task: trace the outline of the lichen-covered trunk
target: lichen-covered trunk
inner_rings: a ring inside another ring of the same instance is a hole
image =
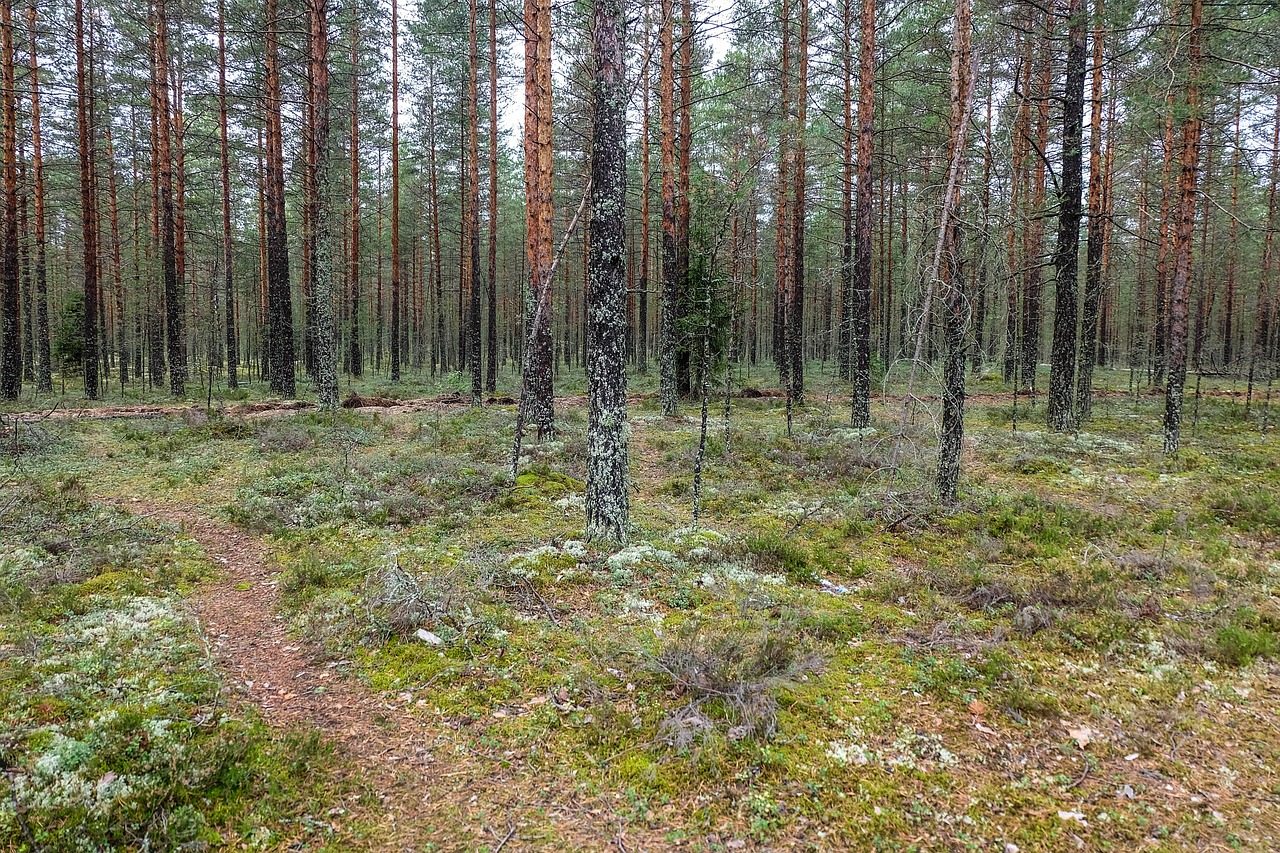
[[[313,123],[311,129],[313,174],[312,227],[315,252],[313,258],[314,369],[320,409],[333,410],[338,406],[337,353],[337,331],[334,307],[337,273],[335,262],[335,222],[337,218],[333,196],[334,183],[331,168],[333,144],[331,138],[327,0],[310,0]]]
[[[931,279],[940,279],[944,318],[945,357],[941,428],[937,485],[941,500],[950,504],[956,501],[963,439],[963,419],[965,395],[965,334],[969,310],[957,223],[959,219],[948,206],[955,204],[958,188],[963,182],[967,164],[967,137],[974,87],[972,68],[972,24],[970,0],[956,0],[953,27],[951,105],[948,162],[948,189],[940,219],[940,233]]]
[[[285,211],[285,185],[283,155],[282,96],[280,72],[278,0],[266,0],[265,15],[266,36],[265,67],[266,147],[265,175],[268,342],[271,392],[282,397],[292,397],[296,395],[295,351]]]
[[[589,287],[587,295],[587,366],[588,394],[587,473],[585,498],[588,535],[626,542],[629,517],[627,391],[626,371],[627,339],[625,247],[626,192],[626,119],[627,95],[621,36],[622,0],[595,0],[593,35],[596,68],[594,84],[593,129],[591,152],[591,210],[589,248]]]
[[[941,427],[937,484],[940,499],[945,503],[954,503],[958,498],[958,486],[963,435],[963,423],[965,399],[965,332],[968,321],[968,303],[961,252],[956,236],[958,230],[953,227],[948,238],[946,270],[947,280],[943,280],[944,328],[945,347]]]
[[[1183,114],[1177,210],[1174,230],[1173,265],[1169,297],[1169,352],[1164,421],[1164,450],[1166,454],[1176,453],[1179,449],[1184,390],[1187,369],[1188,313],[1192,248],[1194,233],[1201,123],[1200,86],[1203,9],[1202,0],[1191,0],[1188,33],[1188,65]]]
[[[1051,430],[1066,431],[1075,427],[1074,401],[1078,330],[1078,291],[1083,151],[1083,108],[1086,71],[1086,24],[1083,0],[1068,0],[1068,48],[1065,71],[1061,165],[1058,187],[1058,232],[1053,261],[1055,273],[1055,299],[1048,406],[1048,425]]]

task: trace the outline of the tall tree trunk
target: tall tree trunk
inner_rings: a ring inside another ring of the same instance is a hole
[[[3,88],[3,234],[0,240],[0,399],[16,399],[20,395],[22,383],[22,363],[17,205],[17,115],[16,110],[12,0],[0,0],[0,72]],[[85,114],[85,91],[83,75],[83,4],[77,0],[76,8],[78,111],[80,118],[80,156],[82,172],[82,200],[86,201],[85,211],[86,261],[92,244],[90,223],[96,216],[96,207],[89,205],[87,192],[88,158],[87,143],[89,136]],[[86,301],[86,349],[92,335],[95,349],[85,357],[93,364],[85,366],[85,394],[91,398],[97,398],[96,331],[89,318],[89,306],[96,306],[96,278],[92,282],[95,302]],[[85,290],[87,296],[91,285],[91,273],[86,267]]]
[[[218,11],[219,114],[220,134],[220,157],[222,192],[222,239],[225,294],[225,339],[228,388],[238,388],[238,377],[237,372],[239,357],[237,342],[231,223],[231,197],[228,140],[228,119],[226,73],[225,21],[225,0],[219,0]]]
[[[360,256],[360,170],[359,147],[360,91],[359,85],[360,69],[360,9],[357,0],[352,0],[350,44],[351,93],[350,156],[350,308],[347,359],[351,375],[358,378],[363,376],[364,356],[360,316],[362,295]]]
[[[1095,0],[1092,57],[1093,63],[1091,89],[1089,176],[1086,263],[1083,311],[1080,335],[1079,358],[1076,398],[1076,423],[1082,423],[1090,417],[1091,409],[1093,375],[1097,351],[1100,306],[1104,297],[1103,260],[1106,220],[1104,206],[1104,171],[1102,153],[1102,127],[1104,32],[1102,0]]]
[[[42,150],[40,98],[40,72],[37,49],[37,0],[32,0],[27,13],[29,44],[29,76],[31,91],[32,162],[35,229],[35,361],[36,389],[38,393],[50,393],[52,389],[51,355],[46,268],[46,239],[45,192]]]
[[[650,3],[646,0],[644,7],[643,65],[639,72],[642,95],[641,129],[639,142],[640,152],[640,267],[637,300],[637,320],[633,331],[637,370],[642,376],[648,373],[648,299],[650,268],[650,143],[651,139],[650,92],[652,81],[650,63],[652,45],[650,27]]]
[[[496,391],[497,368],[499,360],[497,321],[497,283],[498,169],[497,81],[498,77],[496,0],[489,0],[489,137],[488,182],[489,186],[488,215],[487,348],[488,358],[486,366],[485,388],[490,395]]]
[[[1066,431],[1074,428],[1076,421],[1074,412],[1078,330],[1079,231],[1081,216],[1084,86],[1086,74],[1086,40],[1087,24],[1083,0],[1068,0],[1067,13],[1068,37],[1063,104],[1063,125],[1057,242],[1054,255],[1055,283],[1055,308],[1048,407],[1048,425],[1051,430]]]
[[[315,375],[320,409],[327,410],[338,407],[337,329],[334,308],[335,283],[339,277],[335,268],[334,225],[337,216],[334,203],[331,164],[332,142],[331,138],[327,0],[309,0],[311,34],[312,98],[314,121],[311,130],[312,161],[315,171],[313,177],[312,224],[315,253],[313,257],[314,343]]]
[[[679,92],[677,146],[676,227],[676,264],[679,293],[676,310],[677,324],[683,329],[689,308],[688,301],[691,297],[690,264],[692,108],[694,20],[692,0],[681,0],[680,25]],[[692,368],[692,340],[690,335],[680,333],[677,340],[677,388],[680,396],[687,397],[693,393]]]
[[[780,28],[781,35],[779,125],[779,136],[776,156],[777,168],[775,209],[774,213],[775,235],[775,294],[773,328],[773,353],[782,387],[789,387],[789,363],[786,346],[789,314],[787,304],[793,267],[790,259],[791,241],[788,233],[793,220],[789,214],[791,182],[789,177],[791,164],[790,132],[790,0],[782,0]]]
[[[1031,157],[1035,163],[1032,175],[1030,206],[1028,210],[1029,224],[1024,240],[1023,264],[1024,268],[1024,305],[1022,328],[1022,362],[1020,371],[1022,383],[1034,391],[1037,386],[1037,370],[1041,349],[1043,282],[1042,258],[1045,227],[1043,218],[1046,193],[1047,156],[1053,63],[1051,47],[1054,37],[1055,21],[1051,7],[1046,13],[1039,62],[1038,87],[1034,96],[1037,105],[1036,136]]]
[[[1241,152],[1241,93],[1237,90],[1234,126],[1234,139],[1232,169],[1232,181],[1227,268],[1225,278],[1222,337],[1223,341],[1223,369],[1230,371],[1234,370],[1236,353],[1235,348],[1235,318],[1237,297],[1236,282],[1240,170]]]
[[[282,91],[280,72],[278,0],[265,0],[265,33],[266,181],[265,195],[266,205],[267,306],[269,335],[270,390],[278,396],[291,397],[296,395],[295,353],[285,209],[285,183],[283,158]]]
[[[677,374],[677,317],[680,286],[678,279],[676,208],[675,193],[675,130],[673,16],[673,0],[662,0],[660,32],[660,80],[659,84],[661,185],[662,209],[662,286],[658,342],[660,362],[660,397],[663,413],[668,417],[676,415],[678,397]]]
[[[1173,222],[1175,188],[1172,182],[1174,155],[1174,122],[1173,95],[1171,90],[1166,99],[1161,187],[1162,191],[1161,216],[1155,273],[1155,304],[1153,356],[1153,383],[1158,386],[1165,382],[1169,351],[1169,285],[1169,264],[1172,252]]]
[[[397,383],[401,377],[401,308],[400,215],[399,107],[398,40],[398,2],[391,2],[391,181],[391,247],[390,370],[390,380]]]
[[[83,371],[85,396],[91,399],[99,398],[98,259],[97,231],[98,215],[94,191],[92,135],[89,118],[89,102],[93,96],[86,79],[85,20],[83,0],[75,0],[77,135],[83,240]],[[16,248],[16,221],[9,214],[9,166],[14,160],[7,156],[4,178],[6,212],[3,245],[4,263],[2,269],[6,308],[12,285],[14,317],[12,349],[6,346],[5,361],[12,352],[14,377],[19,375],[16,326],[16,264],[8,263],[11,229],[13,243]],[[6,80],[5,87],[4,145],[6,154],[13,149],[8,145],[12,131],[9,99],[12,88]],[[12,26],[7,17],[10,3],[4,2],[2,7],[6,16],[3,25],[5,33],[6,53],[10,49]],[[8,376],[10,369],[6,362],[3,373]]]
[[[968,301],[965,292],[965,276],[961,259],[962,248],[958,244],[958,217],[948,217],[946,206],[959,200],[944,200],[940,239],[941,253],[945,260],[943,266],[934,271],[942,273],[946,352],[938,474],[937,483],[940,499],[953,504],[957,499],[965,397],[965,329],[968,319]],[[974,84],[972,69],[971,35],[972,31],[970,0],[956,0],[953,31],[951,107],[949,151],[949,187],[958,188],[962,184],[967,161],[966,148]]]
[[[1024,236],[1028,228],[1027,195],[1030,185],[1028,163],[1031,129],[1030,109],[1031,103],[1030,92],[1034,54],[1031,34],[1034,14],[1028,5],[1021,20],[1023,31],[1019,36],[1022,46],[1015,74],[1014,93],[1017,110],[1011,145],[1010,206],[1011,223],[1006,236],[1006,263],[1007,267],[1005,349],[1003,364],[1003,380],[1014,385],[1015,393],[1021,381],[1020,375],[1022,340],[1020,332],[1020,306],[1024,295],[1019,285],[1026,277],[1019,267],[1019,230]],[[1024,252],[1020,262],[1024,266],[1031,261]]]
[[[479,67],[477,10],[478,0],[469,0],[469,63],[467,108],[468,116],[468,148],[466,225],[469,263],[468,278],[469,304],[467,324],[468,360],[471,376],[471,404],[476,407],[483,404],[483,374],[482,369],[480,247],[479,224],[479,198],[478,83]]]
[[[125,328],[125,296],[119,220],[116,167],[110,120],[108,119],[104,128],[105,155],[108,178],[108,216],[111,235],[112,278],[114,310],[113,341],[118,360],[119,379],[122,391],[129,378]]]
[[[799,29],[797,51],[797,77],[796,110],[792,179],[794,183],[792,204],[790,212],[792,217],[790,262],[792,266],[787,303],[787,331],[785,343],[788,363],[787,397],[789,409],[803,401],[805,345],[804,323],[806,204],[807,169],[806,162],[806,135],[808,88],[809,16],[808,0],[799,0]]]
[[[1170,284],[1168,377],[1164,421],[1164,448],[1166,455],[1175,453],[1179,450],[1184,390],[1187,366],[1188,310],[1192,247],[1195,219],[1198,161],[1200,150],[1201,116],[1201,80],[1203,9],[1202,0],[1190,0],[1189,25],[1187,33],[1188,62],[1182,123],[1178,200],[1174,233],[1173,270]]]
[[[627,430],[625,222],[626,212],[626,84],[621,31],[623,8],[621,0],[595,0],[592,32],[595,51],[595,74],[591,158],[590,283],[587,295],[588,459],[586,494],[587,534],[625,543],[628,532],[629,499]]]
[[[843,0],[841,7],[842,36],[840,46],[843,121],[842,126],[841,197],[841,250],[839,315],[837,335],[837,357],[838,373],[841,379],[848,381],[853,379],[852,335],[853,331],[853,283],[854,225],[853,189],[855,131],[853,126],[852,63],[852,0]],[[859,396],[859,390],[855,385],[852,402],[852,419],[855,424],[859,422],[859,409],[863,408]],[[866,33],[863,29],[861,37],[865,47]]]
[[[870,343],[872,300],[872,241],[874,129],[875,17],[875,0],[863,0],[861,20],[861,47],[859,71],[859,84],[856,227],[852,269],[853,321],[852,339],[854,388],[853,393],[852,424],[856,429],[870,426],[870,388],[871,382]]]
[[[177,228],[174,197],[174,183],[172,139],[173,123],[170,116],[169,81],[168,15],[164,0],[157,0],[155,11],[155,86],[156,122],[153,139],[158,142],[156,156],[158,166],[159,224],[165,325],[164,332],[167,345],[171,393],[176,397],[184,397],[187,366],[184,321],[184,293],[177,246]]]
[[[526,200],[526,257],[530,284],[525,313],[527,342],[524,348],[521,402],[516,435],[517,449],[524,425],[531,419],[540,440],[554,432],[553,358],[551,329],[554,265],[553,248],[553,125],[551,79],[551,0],[525,0],[525,124],[524,133]]]

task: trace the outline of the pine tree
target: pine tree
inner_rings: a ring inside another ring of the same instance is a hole
[[[589,284],[587,296],[588,466],[585,500],[588,534],[623,543],[627,540],[629,507],[628,480],[626,300],[625,244],[626,222],[626,122],[627,96],[621,32],[623,9],[622,0],[593,0],[593,34],[595,66],[591,160],[591,198]]]

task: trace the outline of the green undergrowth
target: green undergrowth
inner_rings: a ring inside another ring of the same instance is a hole
[[[341,849],[340,840],[351,837],[346,809],[359,793],[337,780],[338,763],[330,748],[311,731],[272,732],[253,714],[230,710],[201,638],[180,600],[209,575],[209,564],[194,541],[94,502],[76,479],[52,481],[22,478],[6,485],[0,512],[0,848],[18,850],[198,849],[276,849],[290,844]]]
[[[297,635],[353,669],[382,698],[447,728],[456,756],[500,775],[513,820],[538,829],[547,846],[571,845],[548,815],[569,801],[661,846],[794,849],[1081,849],[1227,847],[1272,850],[1280,826],[1241,791],[1278,798],[1273,731],[1280,624],[1274,596],[1280,580],[1280,449],[1236,400],[1205,397],[1176,457],[1163,455],[1158,398],[1100,398],[1082,431],[1062,436],[1045,430],[1043,404],[1019,401],[1016,430],[1008,400],[970,405],[960,503],[943,507],[932,497],[933,431],[922,412],[900,438],[898,401],[875,401],[872,429],[850,430],[845,409],[814,392],[787,436],[780,400],[735,400],[728,443],[716,412],[708,441],[700,531],[689,527],[698,410],[665,419],[649,399],[632,406],[632,535],[626,547],[583,539],[585,408],[561,405],[554,439],[524,444],[518,479],[508,479],[514,413],[508,405],[392,416],[366,411],[286,415],[223,426],[178,419],[95,427],[77,439],[99,454],[86,477],[119,486],[155,466],[172,468],[171,492],[266,538],[279,565],[284,614]],[[208,463],[209,479],[180,473]]]

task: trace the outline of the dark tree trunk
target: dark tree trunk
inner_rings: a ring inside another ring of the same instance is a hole
[[[593,33],[595,61],[592,152],[589,287],[587,295],[588,463],[586,494],[587,534],[625,543],[628,531],[628,448],[627,435],[625,219],[626,215],[626,86],[621,29],[623,6],[621,0],[595,0]]]
[[[856,226],[852,270],[852,286],[853,306],[852,314],[853,382],[852,426],[863,429],[870,425],[870,390],[871,382],[870,343],[872,300],[872,241],[874,126],[875,0],[863,0],[861,23],[861,47],[859,85]]]
[[[17,140],[12,0],[0,0],[0,59],[3,82],[3,234],[0,240],[0,399],[15,399],[20,395],[22,383],[22,362],[17,207]],[[80,121],[80,154],[83,201],[88,201],[88,131],[85,113],[85,92],[83,69],[83,4],[78,0],[76,8],[78,110]],[[92,353],[86,352],[85,387],[86,396],[97,398],[96,330],[89,318],[91,305],[96,309],[97,283],[86,268],[85,291],[87,297],[92,285],[95,302],[86,301],[86,350],[92,336],[95,347]],[[86,264],[91,246],[92,225],[96,225],[96,207],[85,203]]]
[[[266,142],[266,234],[268,338],[270,347],[269,362],[271,373],[269,386],[272,393],[285,397],[296,396],[295,351],[285,211],[285,183],[283,157],[282,94],[280,73],[278,0],[266,0],[265,16],[266,42],[265,66]]]
[[[1066,59],[1061,166],[1058,197],[1059,210],[1057,242],[1053,259],[1055,272],[1055,302],[1048,411],[1048,427],[1056,431],[1067,431],[1075,427],[1074,399],[1077,352],[1077,320],[1079,235],[1081,218],[1083,113],[1086,70],[1086,24],[1083,0],[1068,0],[1068,50]]]
[[[169,88],[169,52],[167,34],[167,11],[163,0],[158,0],[155,12],[156,39],[155,44],[155,83],[157,160],[159,175],[158,191],[160,204],[160,246],[164,288],[164,314],[171,393],[176,397],[184,397],[187,365],[184,304],[185,298],[178,252],[171,141],[173,125],[170,115]]]

